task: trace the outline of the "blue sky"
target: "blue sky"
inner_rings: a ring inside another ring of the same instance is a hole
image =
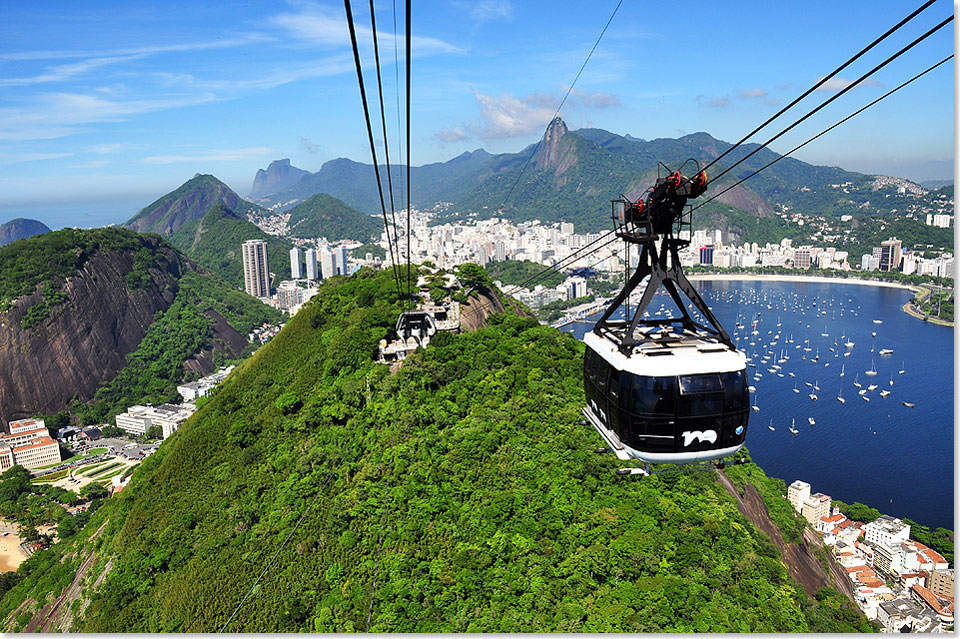
[[[310,172],[336,156],[371,161],[342,3],[317,2],[191,2],[56,2],[7,4],[0,27],[0,222],[26,213],[55,227],[119,222],[198,172],[215,174],[242,195],[248,194],[256,170],[281,157]],[[647,139],[704,131],[733,142],[906,15],[914,2],[658,3],[625,0],[561,114],[572,129],[591,126]],[[537,140],[616,4],[615,0],[580,2],[489,0],[437,0],[413,2],[412,160],[415,165],[446,160],[470,149],[512,153]],[[799,159],[916,180],[953,177],[955,71],[952,61],[802,150]],[[772,146],[784,152],[954,51],[954,28],[949,25]],[[399,39],[394,39],[394,1],[376,0],[391,150],[398,151],[394,44],[403,64],[403,16],[398,16]],[[951,4],[941,0],[840,76],[852,80],[953,12]],[[376,96],[368,3],[354,3],[369,95]],[[797,106],[810,108],[832,94],[821,90]],[[779,129],[757,135],[761,142]]]

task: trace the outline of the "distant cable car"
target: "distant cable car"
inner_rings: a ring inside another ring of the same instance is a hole
[[[750,408],[745,355],[735,347],[731,339],[681,270],[678,249],[689,245],[690,217],[684,210],[687,200],[706,191],[707,176],[702,172],[688,179],[678,171],[658,180],[645,199],[632,203],[623,198],[611,202],[617,236],[641,247],[637,269],[591,331],[585,335],[584,383],[587,405],[582,412],[619,459],[644,461],[644,468],[621,469],[617,472],[648,475],[657,472],[649,465],[661,463],[690,464],[730,457],[744,445]],[[666,289],[680,310],[681,316],[642,318],[660,285]],[[648,276],[648,283],[636,308],[619,320],[609,319]],[[688,311],[681,292],[705,321],[695,321]]]

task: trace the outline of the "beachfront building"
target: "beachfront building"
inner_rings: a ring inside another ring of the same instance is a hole
[[[58,443],[50,437],[49,431],[42,419],[28,419],[9,422],[9,434],[0,435],[0,471],[4,471],[15,465],[19,465],[25,468],[33,468],[62,461]]]
[[[802,504],[810,495],[811,487],[809,483],[799,480],[795,480],[788,488],[788,499],[798,513],[801,513]]]
[[[889,547],[908,540],[910,532],[910,526],[898,519],[887,515],[882,515],[878,518],[864,526],[864,540],[872,545],[882,544]]]

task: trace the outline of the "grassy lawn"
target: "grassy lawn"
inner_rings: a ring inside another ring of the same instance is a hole
[[[119,462],[115,462],[105,467],[100,469],[96,472],[91,474],[90,476],[95,479],[100,479],[111,476],[117,472],[114,472],[118,470],[124,465]]]
[[[69,474],[69,469],[64,469],[66,470],[59,471],[55,473],[49,474],[42,477],[31,479],[31,483],[49,483],[54,482],[65,477]]]
[[[99,462],[83,468],[76,471],[74,474],[75,477],[80,476],[86,475],[91,473],[98,469],[103,470],[106,464],[111,463],[108,461],[104,462]]]

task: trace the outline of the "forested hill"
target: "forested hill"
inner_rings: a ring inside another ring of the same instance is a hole
[[[276,321],[280,314],[183,257],[158,236],[138,234],[123,228],[83,230],[65,229],[28,238],[0,248],[0,421],[71,410],[86,423],[98,423],[134,404],[179,398],[174,387],[187,376],[212,372],[221,361],[238,357],[247,346],[246,333],[264,321]]]
[[[225,184],[212,175],[197,174],[174,191],[167,194],[145,207],[122,226],[140,232],[151,232],[166,236],[172,235],[186,224],[202,219],[212,205],[221,204],[241,216],[264,212],[260,207],[244,200]]]
[[[244,285],[242,255],[242,245],[246,240],[259,239],[267,241],[268,265],[276,280],[286,280],[291,278],[289,251],[294,245],[283,238],[267,234],[254,224],[238,215],[220,202],[210,207],[203,218],[185,223],[169,239],[170,243],[208,270],[222,277],[236,287],[242,289]]]
[[[815,602],[788,574],[775,546],[737,510],[736,502],[711,473],[658,476],[638,482],[616,478],[614,458],[593,453],[599,441],[591,428],[580,425],[582,345],[569,335],[513,315],[494,315],[476,332],[439,335],[395,374],[370,359],[399,312],[391,273],[365,271],[331,281],[272,340],[239,366],[190,420],[141,465],[124,491],[107,501],[76,536],[25,561],[16,583],[0,600],[0,616],[11,630],[107,632],[280,632],[768,631],[829,632],[870,628],[857,610],[826,589]]]

